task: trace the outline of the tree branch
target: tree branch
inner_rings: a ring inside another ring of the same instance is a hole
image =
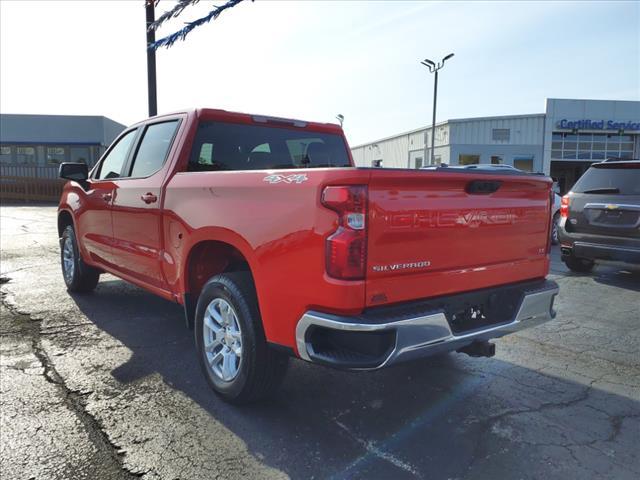
[[[194,29],[217,18],[222,12],[237,5],[244,0],[229,0],[221,6],[216,6],[205,16],[191,22],[187,22],[183,28],[149,45],[148,48],[156,50],[161,47],[170,48],[177,40],[184,40],[187,35]],[[197,3],[200,0],[183,0],[171,10],[162,15],[150,28],[157,28],[161,19],[163,19],[162,22],[169,18],[178,16],[187,6]]]
[[[174,18],[179,16],[185,8],[191,5],[194,5],[201,0],[179,0],[175,6],[171,9],[165,12],[154,22],[148,26],[148,30],[156,30],[164,23],[171,18]],[[156,6],[159,1],[160,0],[156,0]]]

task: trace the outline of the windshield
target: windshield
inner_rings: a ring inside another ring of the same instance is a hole
[[[321,133],[299,129],[255,125],[214,122],[203,122],[199,125],[190,158],[189,171],[216,171],[303,168],[346,167],[351,166],[345,143],[341,135]]]
[[[579,179],[571,190],[576,193],[600,193],[614,193],[624,195],[640,195],[640,168],[598,168],[592,167]]]

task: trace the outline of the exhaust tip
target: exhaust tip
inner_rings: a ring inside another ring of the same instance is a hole
[[[476,341],[462,348],[457,350],[458,353],[464,353],[472,357],[485,357],[489,358],[495,356],[495,344],[487,341]]]

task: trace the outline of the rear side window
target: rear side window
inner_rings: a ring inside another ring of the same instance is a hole
[[[135,136],[136,130],[132,130],[124,135],[109,152],[100,165],[99,170],[95,178],[98,179],[108,179],[121,177],[121,172],[122,170]]]
[[[147,177],[160,170],[165,161],[178,125],[178,120],[149,125],[146,129],[134,160],[130,176],[136,178]]]
[[[202,122],[198,129],[191,153],[189,171],[220,171],[297,168],[345,167],[351,166],[345,143],[342,136],[336,134],[318,133],[299,129],[274,127],[257,125],[235,124],[216,122]]]
[[[574,186],[571,190],[576,193],[598,193],[599,190],[603,193],[612,193],[626,195],[640,195],[640,168],[630,168],[630,166],[622,166],[620,167],[593,167],[587,170]],[[617,188],[617,192],[610,191]]]

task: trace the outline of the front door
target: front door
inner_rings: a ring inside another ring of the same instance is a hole
[[[112,252],[111,245],[112,238],[111,203],[114,187],[113,181],[92,180],[88,181],[88,187],[81,200],[82,204],[76,215],[76,234],[78,238],[78,245],[83,249],[82,256],[100,264],[109,264]]]
[[[163,249],[161,208],[162,200],[162,185],[167,170],[163,168],[180,120],[171,120],[158,123],[150,124],[145,127],[135,153],[131,156],[124,177],[117,180],[112,203],[113,239],[114,257],[117,263],[114,267],[130,279],[164,290],[167,288],[161,266]]]
[[[120,176],[123,169],[136,136],[136,130],[131,130],[120,137],[105,155],[89,180],[85,195],[79,199],[81,207],[77,216],[76,225],[79,244],[84,248],[83,255],[98,263],[109,266],[112,262],[112,244],[113,236],[111,207],[114,195],[115,185],[114,180]]]

